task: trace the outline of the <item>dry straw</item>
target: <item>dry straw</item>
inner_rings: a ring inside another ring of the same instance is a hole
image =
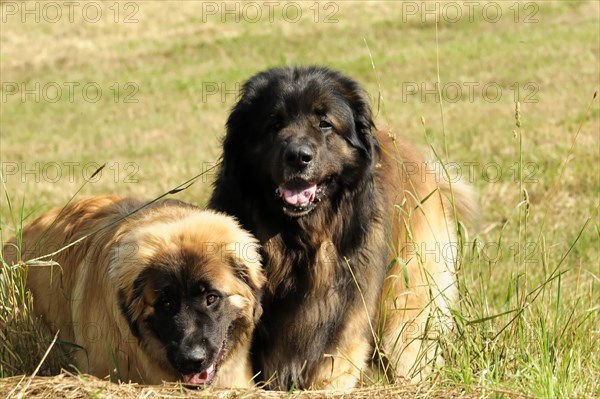
[[[68,399],[81,398],[140,399],[151,398],[199,398],[214,399],[237,398],[242,399],[265,398],[270,399],[287,398],[345,398],[360,399],[391,398],[432,399],[451,398],[470,399],[503,397],[508,399],[529,398],[519,393],[495,390],[484,391],[478,390],[467,393],[460,388],[438,387],[424,384],[414,385],[393,384],[381,386],[374,386],[343,391],[295,391],[291,392],[273,391],[266,391],[259,389],[206,389],[192,390],[184,388],[180,383],[167,383],[155,386],[146,386],[135,384],[117,384],[86,375],[75,375],[67,373],[52,377],[36,377],[32,378],[24,376],[0,379],[0,397],[11,399],[16,398],[45,398],[49,399],[60,398]]]

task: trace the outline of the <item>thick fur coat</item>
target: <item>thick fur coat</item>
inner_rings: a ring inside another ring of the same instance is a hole
[[[340,73],[321,67],[273,68],[255,75],[244,84],[241,98],[229,116],[223,147],[222,165],[209,206],[234,216],[260,240],[267,279],[263,301],[264,312],[257,327],[252,348],[255,373],[272,388],[349,388],[357,385],[370,362],[375,345],[381,348],[395,375],[415,379],[437,356],[430,334],[448,323],[448,310],[457,296],[455,281],[455,217],[448,198],[449,188],[436,174],[427,173],[425,160],[413,146],[400,137],[376,128],[366,95],[357,83]],[[469,195],[464,187],[455,186],[453,196],[462,210],[471,207]],[[428,321],[437,314],[439,324]]]
[[[28,266],[27,286],[33,295],[34,309],[51,332],[60,331],[59,340],[82,347],[73,354],[71,361],[80,371],[117,380],[153,384],[180,379],[189,384],[214,384],[218,386],[247,386],[252,380],[249,350],[256,319],[261,314],[260,295],[264,282],[256,240],[230,217],[211,211],[204,211],[179,201],[165,200],[150,205],[132,214],[147,203],[135,199],[96,195],[50,211],[25,227],[19,253],[15,239],[5,246],[4,255],[8,262],[25,261],[49,254],[88,235],[85,239],[47,259],[57,263],[53,266]]]

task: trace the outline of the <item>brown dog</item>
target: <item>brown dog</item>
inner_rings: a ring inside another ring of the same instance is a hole
[[[172,200],[157,202],[122,220],[127,215],[146,204],[133,199],[108,196],[96,196],[69,204],[63,209],[57,208],[40,217],[24,229],[20,255],[13,240],[4,249],[6,261],[28,260],[53,252],[89,234],[87,238],[51,258],[58,266],[29,266],[27,286],[33,294],[35,311],[53,332],[60,331],[60,340],[78,345],[84,349],[76,352],[72,360],[78,370],[102,377],[110,375],[113,379],[152,384],[180,379],[189,384],[214,384],[218,386],[247,386],[252,377],[248,351],[256,319],[260,313],[260,292],[264,282],[256,240],[230,217]]]
[[[246,82],[240,99],[229,116],[223,147],[222,167],[209,206],[234,216],[261,241],[267,280],[263,303],[264,312],[256,331],[252,351],[255,370],[273,388],[347,388],[355,386],[368,364],[375,342],[382,346],[397,376],[414,378],[436,357],[434,345],[430,345],[431,334],[448,322],[448,310],[457,295],[455,283],[455,218],[450,196],[460,211],[469,210],[471,205],[468,191],[462,186],[454,187],[452,195],[444,179],[426,172],[426,162],[414,147],[402,139],[376,129],[366,96],[358,84],[340,73],[321,67],[275,68],[258,74]]]

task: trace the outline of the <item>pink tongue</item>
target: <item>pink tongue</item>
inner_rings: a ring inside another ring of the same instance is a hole
[[[197,373],[193,374],[183,375],[183,381],[184,383],[193,384],[205,384],[209,379],[211,374],[214,369],[214,365],[211,365],[208,369],[201,373]]]
[[[298,187],[288,188],[280,186],[280,193],[282,198],[288,203],[292,205],[306,205],[314,199],[317,187],[314,183],[313,185],[306,185],[302,187]]]

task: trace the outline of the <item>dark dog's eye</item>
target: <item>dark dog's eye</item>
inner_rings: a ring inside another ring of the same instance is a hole
[[[171,311],[173,307],[172,302],[170,299],[166,298],[160,302],[160,306],[164,311],[169,312]]]
[[[323,130],[328,130],[332,128],[333,126],[328,122],[324,120],[321,120],[319,124],[319,128],[321,128]]]
[[[209,306],[217,302],[218,298],[218,296],[213,294],[208,294],[206,298],[207,306]]]
[[[270,115],[269,114],[269,119],[268,126],[269,130],[274,131],[280,131],[283,126],[280,117],[274,114]]]

